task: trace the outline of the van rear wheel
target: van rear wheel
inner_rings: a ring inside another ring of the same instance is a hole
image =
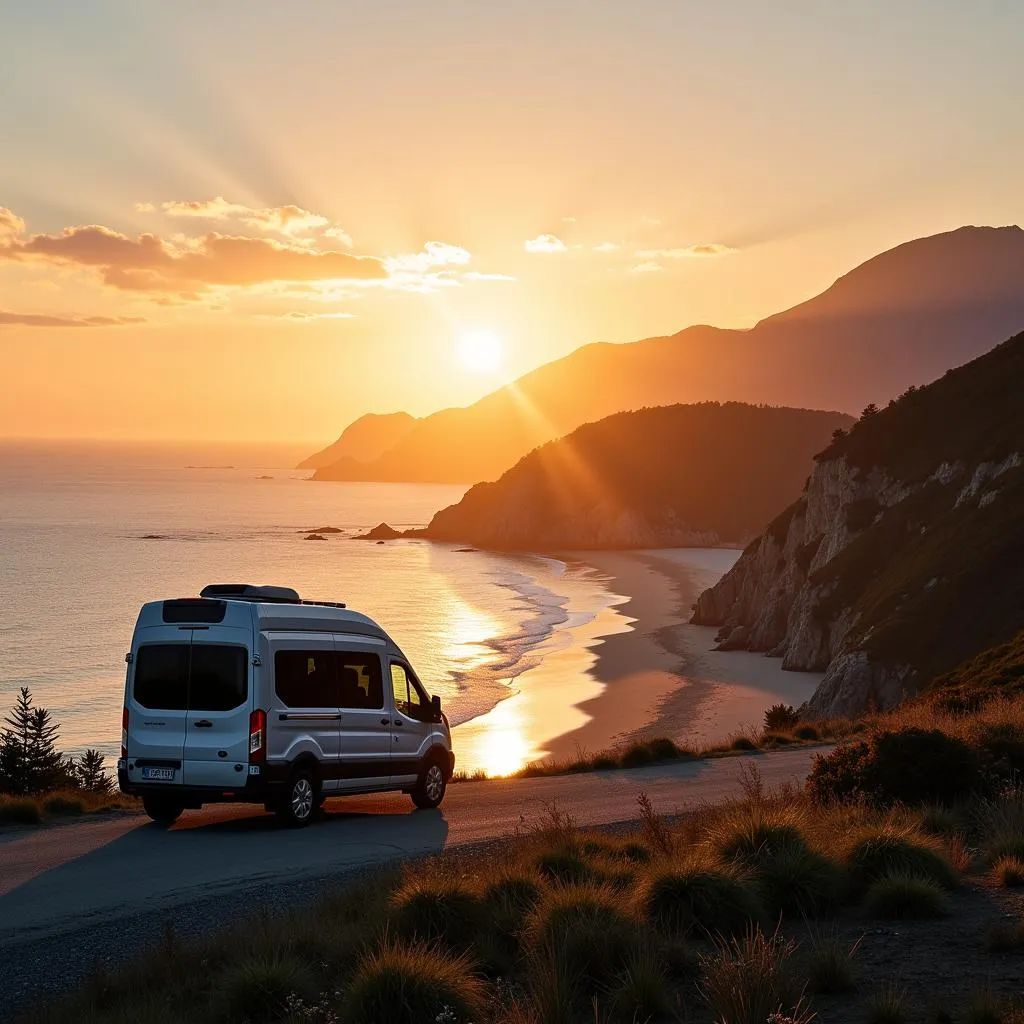
[[[410,794],[415,805],[419,809],[429,809],[436,808],[442,801],[445,794],[447,782],[443,768],[437,759],[432,758],[425,763],[415,787]]]
[[[159,824],[169,826],[175,822],[184,810],[183,805],[168,797],[154,794],[143,795],[143,807],[146,813],[151,819]]]
[[[310,771],[301,768],[293,774],[285,786],[279,802],[275,808],[275,812],[283,823],[291,827],[302,827],[310,823],[318,806],[319,795],[319,786],[316,779]]]

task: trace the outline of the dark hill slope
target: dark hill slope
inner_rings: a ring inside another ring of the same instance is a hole
[[[757,532],[800,488],[812,464],[812,456],[836,430],[852,422],[845,414],[747,405],[706,403],[653,408],[616,414],[577,430],[530,453],[496,482],[475,485],[459,503],[436,514],[423,536],[504,549],[546,549],[621,548],[742,542]]]
[[[723,626],[734,644],[782,655],[784,668],[827,671],[807,710],[820,714],[857,714],[870,706],[889,707],[988,648],[1010,641],[1024,623],[1024,333],[926,387],[910,391],[887,408],[867,417],[819,455],[804,495],[772,523],[721,581],[698,599],[694,622]]]
[[[532,448],[618,411],[678,403],[733,401],[858,412],[869,402],[884,403],[910,385],[935,379],[949,368],[976,357],[1024,327],[1024,232],[1020,228],[968,227],[906,243],[878,256],[847,274],[819,296],[742,332],[697,325],[674,335],[625,344],[594,344],[539,368],[468,407],[444,410],[425,418],[381,457],[362,463],[346,460],[318,469],[316,479],[473,482],[494,479]]]

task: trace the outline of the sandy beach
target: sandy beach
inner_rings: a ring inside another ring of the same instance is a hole
[[[811,695],[821,675],[782,671],[780,661],[759,654],[713,651],[715,629],[688,624],[692,605],[700,591],[714,584],[735,561],[737,551],[724,549],[671,549],[629,552],[576,552],[560,556],[574,572],[595,573],[613,595],[612,604],[576,633],[571,644],[546,654],[540,666],[515,682],[516,693],[488,713],[457,728],[454,739],[462,768],[502,774],[539,757],[562,760],[615,747],[636,738],[668,736],[682,745],[704,745],[759,726],[765,709],[776,702],[798,705]]]

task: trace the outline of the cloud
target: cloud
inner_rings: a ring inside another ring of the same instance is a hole
[[[610,253],[618,251],[620,247],[617,243],[611,242],[603,242],[593,247],[595,252],[604,253]]]
[[[193,299],[216,285],[245,287],[281,281],[296,282],[348,280],[371,281],[388,277],[381,260],[340,252],[284,243],[268,239],[211,233],[183,244],[173,243],[148,232],[132,238],[99,225],[66,228],[59,235],[35,234],[26,239],[0,238],[0,261],[43,262],[58,266],[96,268],[105,284],[126,291],[170,294]]]
[[[419,273],[425,273],[436,267],[443,266],[464,265],[470,262],[471,258],[469,251],[459,246],[439,241],[427,241],[420,253],[400,254],[386,259],[385,264],[389,270]]]
[[[635,254],[638,259],[681,259],[695,257],[719,256],[735,252],[731,247],[717,243],[697,244],[685,247],[662,249],[639,250]]]
[[[524,245],[525,252],[536,254],[565,252],[567,248],[564,242],[556,236],[552,234],[541,234],[534,238],[526,241]]]
[[[348,233],[325,217],[292,204],[275,207],[259,208],[228,201],[221,195],[209,200],[167,201],[158,204],[161,211],[172,217],[201,219],[220,222],[235,221],[260,231],[268,231],[291,236],[320,232],[327,236],[340,240],[345,246],[352,246],[352,241]],[[135,209],[140,212],[153,212],[157,207],[151,202],[135,203]]]
[[[469,271],[462,275],[463,279],[473,281],[513,282],[517,280],[515,276],[499,273],[490,273],[474,271]]]
[[[0,328],[7,326],[50,327],[89,327],[122,326],[147,323],[144,317],[122,317],[94,316],[83,318],[64,317],[45,315],[14,313],[0,310]]]
[[[282,314],[257,314],[263,317],[298,322],[308,322],[324,320],[354,319],[358,315],[348,312],[318,313],[299,311],[290,311]]]
[[[634,266],[630,268],[630,273],[650,273],[662,271],[663,267],[656,262],[649,261]]]
[[[10,210],[5,207],[0,207],[0,237],[8,235],[19,235],[24,231],[25,227],[24,221]]]

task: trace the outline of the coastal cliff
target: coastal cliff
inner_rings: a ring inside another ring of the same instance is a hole
[[[475,485],[459,503],[437,513],[422,536],[508,550],[640,548],[741,544],[756,534],[799,488],[813,464],[812,457],[834,431],[852,423],[852,418],[839,413],[745,405],[740,403],[704,403],[653,408],[620,413],[583,427],[530,453],[496,482]]]
[[[1018,528],[1024,514],[1024,334],[922,389],[911,389],[881,412],[870,408],[848,434],[838,435],[818,457],[803,493],[748,546],[732,570],[696,601],[693,622],[720,627],[721,646],[781,655],[783,668],[825,672],[825,677],[804,710],[810,716],[853,715],[871,708],[889,708],[980,652],[1010,640],[1024,623],[1024,533]]]

